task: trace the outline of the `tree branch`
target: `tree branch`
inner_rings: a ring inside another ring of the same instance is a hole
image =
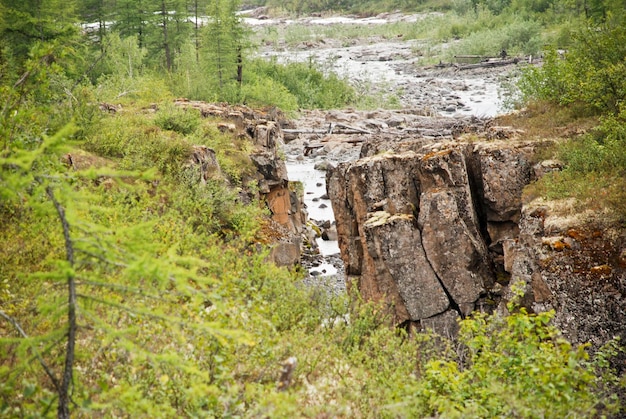
[[[103,48],[100,55],[96,58],[87,70],[83,72],[83,73],[75,82],[70,89],[70,93],[74,91],[74,90],[85,78],[88,74],[92,72],[96,65],[106,56],[107,50],[108,47],[111,41],[109,40]]]
[[[81,248],[77,248],[76,251],[77,251],[95,259],[96,259],[106,264],[111,265],[118,268],[127,268],[128,266],[129,265],[109,260],[102,256]]]
[[[74,275],[72,271],[67,274],[68,296],[68,326],[67,343],[64,368],[61,385],[58,390],[59,401],[57,417],[61,419],[70,419],[70,414],[69,408],[70,402],[69,389],[73,376],[73,365],[75,354],[75,346],[77,326],[76,317],[76,285]],[[67,220],[63,206],[57,200],[51,186],[46,186],[46,192],[53,204],[57,212],[62,225],[66,251],[67,260],[73,269],[74,264],[74,252],[73,245],[70,233],[70,226]]]
[[[31,346],[38,361],[44,370],[51,380],[58,393],[60,390],[60,385],[57,379],[51,370],[45,362],[43,358],[35,346]],[[24,339],[28,339],[28,336],[18,322],[14,318],[10,316],[0,309],[0,316],[10,323],[18,332]]]

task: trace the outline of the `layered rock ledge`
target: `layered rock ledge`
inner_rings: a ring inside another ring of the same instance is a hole
[[[246,106],[235,106],[180,99],[174,103],[179,107],[196,109],[204,118],[215,118],[220,121],[217,126],[220,131],[230,134],[234,138],[246,139],[253,145],[248,156],[256,170],[249,174],[249,179],[243,179],[243,184],[254,183],[259,186],[253,190],[242,190],[240,194],[242,200],[250,199],[245,195],[254,194],[253,198],[264,202],[270,212],[273,230],[270,260],[280,266],[294,266],[300,262],[303,249],[315,246],[315,233],[307,227],[307,213],[304,205],[302,193],[289,179],[284,159],[282,155],[284,139],[282,127],[287,121],[283,114],[274,107],[267,110],[253,109]],[[209,178],[224,177],[217,161],[215,151],[203,146],[195,146],[189,164],[200,167],[201,183]]]
[[[537,154],[549,142],[514,139],[481,138],[474,136],[467,140],[436,140],[420,137],[398,139],[378,137],[364,143],[359,160],[339,164],[327,173],[327,186],[337,221],[338,240],[349,286],[356,287],[365,299],[383,303],[394,324],[433,330],[444,335],[455,336],[459,320],[476,310],[492,312],[506,310],[506,302],[513,297],[512,284],[523,290],[521,304],[531,311],[557,310],[555,321],[572,341],[601,343],[616,335],[625,335],[626,310],[622,309],[626,290],[626,235],[623,229],[593,225],[591,215],[583,220],[562,219],[557,206],[535,201],[527,205],[522,204],[522,192],[525,186],[548,171],[559,169],[558,162],[538,161]]]

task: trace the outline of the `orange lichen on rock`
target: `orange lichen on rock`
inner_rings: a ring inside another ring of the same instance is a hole
[[[436,157],[448,155],[452,152],[452,149],[446,149],[444,150],[438,151],[434,151],[427,154],[422,157],[422,160],[427,160]]]
[[[611,274],[612,270],[611,266],[610,266],[606,264],[603,265],[595,266],[590,269],[590,271],[593,275],[600,276],[607,276]]]
[[[577,241],[582,241],[587,237],[582,232],[576,229],[570,229],[567,231],[567,235]]]
[[[551,246],[553,250],[558,251],[562,251],[567,248],[568,249],[572,248],[571,247],[570,245],[562,241],[557,241]]]
[[[549,246],[553,250],[558,251],[562,251],[566,249],[571,249],[571,245],[565,241],[563,237],[558,236],[556,237],[546,237],[542,238],[542,245]]]

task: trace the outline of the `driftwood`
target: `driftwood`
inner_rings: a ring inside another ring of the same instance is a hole
[[[495,58],[493,57],[487,57],[480,55],[455,55],[454,58],[457,59],[477,59],[482,60],[486,58]]]
[[[517,64],[519,61],[518,57],[513,59],[503,60],[485,61],[473,64],[459,65],[455,67],[460,70],[464,70],[480,68],[489,68],[503,66],[513,64]]]
[[[355,127],[340,123],[338,123],[334,125],[336,126],[336,127],[351,131],[355,131],[361,133],[367,134],[371,134],[372,132],[367,130],[356,127]],[[331,131],[332,129],[332,125],[334,124],[331,124]]]
[[[323,130],[321,129],[282,129],[283,133],[288,134],[319,134],[323,135],[334,134],[348,134],[355,133],[372,134],[372,132],[364,129],[348,125],[341,123],[330,123],[328,129]]]
[[[304,155],[307,156],[313,151],[323,147],[329,142],[329,139],[322,139],[319,143],[309,144],[304,147]],[[345,140],[339,142],[341,142],[351,144],[356,144],[361,143],[365,141],[365,139],[361,137],[357,138],[352,138]],[[335,141],[337,140],[332,140]]]
[[[328,132],[329,131],[325,130],[305,129],[282,129],[283,133],[288,134],[327,134]]]
[[[532,63],[532,56],[525,58],[519,58],[519,57],[507,59],[503,58],[489,57],[474,55],[455,55],[454,57],[457,62],[455,63],[445,63],[440,61],[438,64],[434,65],[434,68],[442,69],[445,68],[453,68],[457,70],[465,70],[481,68],[490,68],[509,65],[512,64],[518,64],[520,61],[525,60]],[[479,62],[470,63],[474,60],[479,60]]]

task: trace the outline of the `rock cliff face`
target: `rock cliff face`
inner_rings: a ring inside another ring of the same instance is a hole
[[[437,142],[407,139],[395,143],[385,140],[370,142],[363,146],[360,160],[340,164],[327,174],[327,185],[337,222],[338,239],[349,285],[356,286],[364,298],[384,303],[395,324],[431,328],[442,334],[453,335],[457,332],[457,320],[476,310],[506,310],[505,302],[512,297],[511,285],[518,282],[524,290],[523,304],[535,311],[555,309],[557,322],[572,340],[582,342],[597,337],[598,343],[623,332],[626,311],[621,304],[626,287],[626,236],[618,231],[587,227],[581,228],[549,220],[558,219],[554,208],[535,204],[522,206],[522,190],[531,181],[553,167],[548,163],[535,164],[537,151],[546,143],[514,140],[452,141]]]
[[[293,266],[299,262],[304,239],[309,241],[306,226],[306,215],[302,196],[297,195],[297,188],[290,184],[284,159],[280,155],[283,142],[283,133],[280,125],[286,120],[275,110],[261,111],[242,106],[232,106],[194,101],[178,100],[176,106],[189,107],[199,110],[203,117],[216,117],[224,121],[217,126],[221,131],[230,133],[235,137],[243,137],[248,139],[255,145],[249,157],[257,170],[252,176],[259,186],[259,198],[266,203],[272,215],[272,219],[278,231],[275,238],[277,239],[270,257],[276,264],[284,266]],[[214,151],[204,146],[196,146],[190,159],[190,164],[200,167],[201,178],[200,182],[204,182],[208,179],[222,176]]]
[[[572,215],[571,207],[573,203],[569,201],[550,202],[537,199],[522,207],[519,238],[508,246],[512,283],[517,283],[525,290],[524,304],[534,311],[556,310],[555,323],[574,343],[590,342],[596,348],[615,336],[620,336],[623,342],[626,336],[626,228],[611,220],[610,214],[594,211],[579,211]]]

